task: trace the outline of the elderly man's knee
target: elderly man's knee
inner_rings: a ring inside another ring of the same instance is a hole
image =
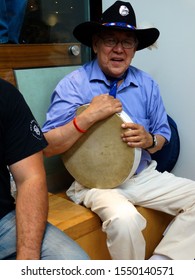
[[[115,209],[113,214],[112,212],[112,216],[103,223],[103,228],[104,230],[109,229],[113,231],[120,232],[124,234],[134,231],[141,231],[145,228],[146,224],[146,220],[145,219],[136,209],[137,208],[127,207],[122,206]]]

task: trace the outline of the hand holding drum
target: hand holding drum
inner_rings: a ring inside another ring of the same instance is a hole
[[[120,136],[123,131],[121,127],[122,123],[127,122],[133,122],[126,113],[122,111],[121,113],[115,114],[94,124],[71,148],[62,155],[63,162],[66,168],[73,177],[77,181],[82,185],[88,188],[98,188],[103,189],[116,187],[123,183],[132,176],[133,176],[139,164],[141,155],[141,150],[138,148],[133,148],[129,147],[122,141]],[[80,106],[77,111],[77,115],[87,108],[88,105]]]

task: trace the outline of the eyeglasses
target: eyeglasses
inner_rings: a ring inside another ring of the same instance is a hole
[[[110,37],[100,37],[99,35],[99,37],[103,42],[105,46],[110,47],[115,47],[118,43],[122,43],[121,44],[124,49],[131,49],[137,45],[137,40],[133,38],[129,39],[122,40],[120,41],[114,38]]]

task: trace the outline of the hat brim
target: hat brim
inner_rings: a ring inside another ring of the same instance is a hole
[[[93,35],[99,32],[106,30],[116,30],[131,31],[135,32],[136,37],[138,41],[137,51],[148,47],[155,43],[158,38],[160,34],[159,30],[155,28],[139,29],[131,29],[122,27],[114,26],[105,26],[96,22],[84,22],[75,27],[74,31],[73,29],[73,34],[78,41],[85,45],[89,47],[92,47],[92,39]]]

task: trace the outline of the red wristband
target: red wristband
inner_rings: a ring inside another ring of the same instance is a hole
[[[76,116],[73,120],[73,123],[75,127],[77,130],[78,131],[81,133],[84,133],[88,131],[83,129],[82,129],[79,127],[78,126],[76,122]]]

